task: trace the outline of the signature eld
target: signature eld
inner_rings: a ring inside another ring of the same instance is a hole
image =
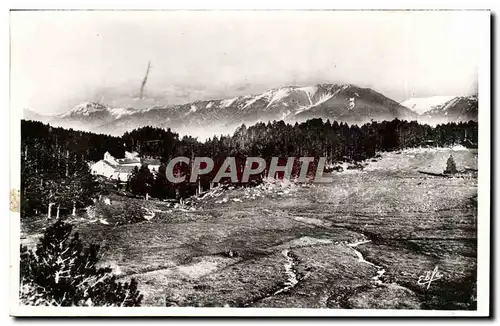
[[[436,266],[433,271],[426,271],[424,275],[419,276],[418,282],[416,282],[420,285],[427,285],[428,290],[432,282],[438,280],[443,277],[443,274],[438,271],[438,266]]]

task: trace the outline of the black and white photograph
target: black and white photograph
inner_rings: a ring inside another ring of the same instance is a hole
[[[490,12],[486,10],[348,10],[64,10],[10,10],[10,80],[11,148],[10,173],[11,316],[181,316],[197,315],[242,316],[484,316],[489,314],[490,176]]]

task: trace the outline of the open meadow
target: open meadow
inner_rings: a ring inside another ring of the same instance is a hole
[[[459,170],[477,171],[477,150],[459,148],[421,148],[381,154],[380,158],[368,160],[363,170],[347,170],[331,174],[332,182],[325,184],[296,184],[288,182],[268,182],[253,188],[215,188],[185,205],[173,207],[164,202],[131,198],[110,194],[110,206],[99,202],[94,208],[71,220],[84,241],[101,243],[103,265],[110,265],[121,280],[137,279],[146,306],[359,308],[428,309],[476,309],[477,174],[473,172],[457,177],[432,176],[421,172],[442,173],[451,153]],[[22,242],[31,246],[49,221],[43,219],[22,224]],[[117,225],[116,220],[118,214],[124,218],[129,214],[139,215],[140,222]],[[421,285],[418,279],[437,268],[442,277]]]

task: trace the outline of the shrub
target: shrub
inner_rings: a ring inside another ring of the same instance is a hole
[[[77,232],[71,237],[72,226],[59,220],[47,229],[37,246],[36,251],[28,250],[26,246],[21,246],[20,269],[20,304],[29,305],[60,306],[140,306],[143,297],[137,289],[137,282],[133,280],[129,283],[123,283],[117,282],[109,267],[103,268],[97,268],[99,245],[93,245],[84,248]]]
[[[342,166],[338,165],[334,167],[333,166],[333,171],[339,172],[343,172],[344,170]]]
[[[445,171],[444,169],[444,174],[454,174],[458,172],[453,156],[452,157],[451,153],[447,161],[447,165]]]
[[[355,163],[347,166],[348,171],[349,170],[363,170],[364,168],[365,167],[361,164],[357,162]]]
[[[144,216],[145,211],[141,207],[141,205],[136,202],[126,202],[122,204],[107,205],[103,203],[99,203],[98,208],[98,213],[108,222],[113,225],[120,225],[137,223],[145,221]]]

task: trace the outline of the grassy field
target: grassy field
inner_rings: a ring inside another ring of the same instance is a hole
[[[365,169],[332,174],[332,183],[320,185],[266,184],[256,188],[216,190],[196,201],[193,207],[171,208],[165,203],[115,196],[108,207],[97,209],[95,214],[112,214],[113,210],[125,215],[132,206],[136,212],[143,206],[156,213],[152,220],[133,224],[116,225],[111,215],[105,224],[82,218],[74,221],[83,238],[102,244],[103,265],[110,265],[123,280],[136,278],[145,297],[143,304],[149,306],[299,307],[318,308],[475,309],[477,214],[477,179],[473,177],[455,178],[433,177],[418,171],[441,173],[451,152],[459,169],[477,169],[477,152],[461,149],[420,149],[382,154],[382,158],[369,163]],[[437,266],[443,277],[429,286],[417,284],[419,277]],[[24,242],[31,244],[45,222],[24,227]]]

